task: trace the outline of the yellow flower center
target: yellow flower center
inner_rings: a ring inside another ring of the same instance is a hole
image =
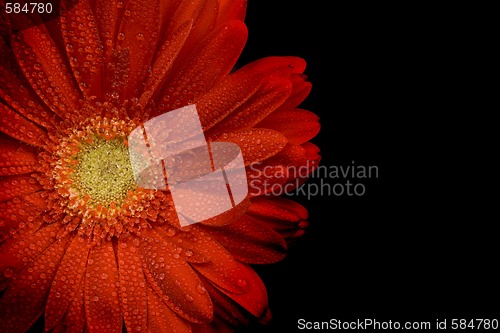
[[[45,219],[50,220],[57,220],[67,225],[60,237],[77,229],[80,234],[89,236],[96,240],[118,236],[123,233],[139,233],[141,229],[153,223],[164,223],[172,218],[171,203],[165,193],[140,187],[135,181],[128,148],[128,136],[140,123],[132,120],[101,117],[87,119],[82,123],[62,131],[52,138],[58,142],[51,153],[41,154],[41,169],[50,180],[46,186],[53,186],[55,191],[47,195],[50,210]]]
[[[134,190],[136,186],[134,179],[130,162],[128,148],[124,143],[124,139],[119,138],[108,141],[102,138],[96,138],[89,144],[85,143],[80,147],[80,151],[76,157],[77,164],[74,171],[71,176],[74,186],[84,198],[87,194],[90,198],[86,204],[95,207],[101,205],[108,208],[113,201],[118,207],[123,203],[129,191]]]

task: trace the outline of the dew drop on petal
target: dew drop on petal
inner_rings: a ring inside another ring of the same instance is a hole
[[[11,268],[7,268],[4,272],[4,276],[7,278],[9,278],[13,276],[14,274],[14,270]]]
[[[203,294],[207,291],[206,290],[201,284],[198,284],[196,287],[196,291],[197,289],[198,293]]]
[[[237,283],[238,285],[238,286],[242,287],[246,287],[247,285],[247,281],[243,279],[238,279]]]

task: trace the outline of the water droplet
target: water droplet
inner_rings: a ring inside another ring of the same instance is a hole
[[[108,274],[104,273],[101,275],[102,280],[103,279],[104,280],[108,278],[110,276]]]
[[[238,286],[242,287],[246,287],[247,285],[247,281],[243,279],[238,279],[237,283],[238,285]]]
[[[201,284],[198,284],[196,287],[196,291],[197,289],[198,293],[203,294],[207,291],[206,290]]]
[[[123,8],[124,7],[124,3],[121,1],[119,1],[116,6],[118,7],[116,8]]]
[[[141,41],[145,40],[145,37],[143,33],[138,33],[136,37],[137,40]]]
[[[188,302],[193,302],[194,299],[191,295],[187,294],[186,293],[185,297]]]
[[[14,272],[15,271],[11,268],[7,268],[4,272],[4,276],[7,278],[9,278],[13,276]]]
[[[165,278],[165,274],[164,273],[160,273],[159,275],[159,279],[162,280]]]
[[[98,296],[94,296],[93,299],[94,302],[98,302],[99,301],[99,297]]]
[[[175,229],[170,228],[169,230],[168,228],[167,235],[171,237],[175,235],[176,233]]]

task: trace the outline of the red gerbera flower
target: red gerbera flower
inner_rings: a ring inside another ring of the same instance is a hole
[[[308,111],[296,108],[309,94],[311,86],[303,74],[305,61],[291,57],[271,57],[254,62],[230,73],[246,41],[247,31],[243,22],[246,5],[245,0],[162,0],[110,1],[81,0],[63,2],[58,20],[38,24],[36,15],[6,15],[0,31],[0,289],[0,328],[2,332],[24,332],[43,314],[47,332],[121,332],[123,322],[129,332],[222,332],[255,318],[264,321],[269,319],[265,286],[248,264],[274,263],[284,257],[286,240],[301,235],[308,214],[303,207],[287,199],[265,195],[275,186],[295,183],[299,175],[285,172],[288,167],[314,166],[319,159],[317,147],[308,142],[319,130],[318,118]],[[228,212],[204,222],[184,227],[179,226],[168,191],[146,189],[137,186],[131,172],[126,139],[132,130],[152,118],[189,104],[196,104],[207,141],[235,142],[241,147],[249,179],[257,180],[250,188],[250,207],[246,201]],[[270,170],[282,170],[276,178]]]

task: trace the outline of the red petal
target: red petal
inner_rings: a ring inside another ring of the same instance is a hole
[[[219,0],[219,14],[217,20],[217,24],[220,24],[226,21],[231,20],[239,20],[243,21],[245,17],[247,5],[247,0]]]
[[[233,326],[238,326],[239,324],[243,324],[247,325],[249,322],[249,313],[245,311],[245,309],[239,305],[215,287],[211,285],[209,281],[204,281],[204,284],[214,303],[214,307],[216,315],[216,318],[220,318]]]
[[[288,241],[292,239],[300,236],[304,233],[304,229],[308,227],[308,223],[306,220],[308,217],[308,213],[306,209],[299,204],[284,198],[260,197],[252,199],[252,208],[248,210],[248,214],[254,217],[258,222],[260,224],[267,228],[271,228],[277,232]]]
[[[37,159],[34,148],[24,144],[0,132],[0,175],[12,175],[33,172],[37,163]]]
[[[68,247],[62,260],[59,266],[51,287],[49,296],[45,308],[45,331],[50,330],[62,321],[71,304],[74,303],[75,296],[82,294],[82,303],[83,301],[83,279],[86,267],[89,252],[89,248],[85,242],[86,239],[80,236],[75,236]]]
[[[50,286],[68,243],[68,239],[64,239],[56,242],[42,254],[30,265],[29,269],[25,270],[13,281],[0,300],[0,321],[2,324],[2,332],[6,333],[25,332],[38,318],[42,314],[46,300],[48,296]]]
[[[12,46],[21,68],[26,77],[39,96],[49,108],[62,117],[69,118],[71,114],[78,112],[80,95],[79,90],[71,75],[71,71],[66,64],[55,43],[50,36],[44,24],[34,26],[19,33],[13,36],[12,42]],[[11,20],[14,27],[21,22],[27,15],[12,15]]]
[[[214,320],[214,321],[209,324],[205,325],[193,325],[193,333],[233,333],[235,332],[233,328],[219,320],[215,319]]]
[[[278,78],[274,78],[266,78],[266,80],[255,94],[227,117],[209,131],[208,134],[217,133],[243,128],[249,128],[255,125],[283,104],[290,94],[292,86],[288,79]]]
[[[247,172],[249,183],[251,196],[257,196],[271,193],[274,195],[280,195],[290,191],[302,183],[299,181],[305,181],[310,171],[304,147],[296,145],[288,144],[285,148],[277,154],[261,163],[251,166]]]
[[[184,232],[191,236],[190,238],[197,241],[192,241],[193,252],[200,253],[206,258],[206,262],[200,264],[192,263],[191,266],[199,273],[205,277],[209,281],[220,288],[236,294],[243,294],[249,292],[249,286],[245,283],[246,275],[246,271],[241,269],[241,264],[234,259],[228,251],[217,242],[210,237],[198,226],[194,225],[183,228]]]
[[[183,249],[159,236],[155,231],[145,231],[142,236],[149,240],[141,242],[141,250],[143,257],[144,270],[147,279],[153,288],[169,306],[172,310],[182,317],[187,319],[192,322],[199,323],[210,322],[213,317],[213,307],[210,299],[207,294],[203,294],[198,291],[198,286],[202,284],[193,270],[183,259],[179,254]]]
[[[230,72],[242,50],[247,38],[247,29],[243,22],[239,21],[231,21],[226,24],[221,26],[212,33],[194,53],[191,58],[181,64],[176,66],[174,78],[167,86],[164,90],[164,96],[160,103],[158,113],[176,109],[191,103],[196,97],[210,88],[219,80],[224,77]]]
[[[173,21],[173,17],[181,4],[184,0],[170,0],[168,1],[161,1],[160,5],[161,7],[160,12],[161,10],[161,25],[160,40],[158,45],[162,45],[172,37],[172,35],[167,33],[168,28],[170,27]],[[172,28],[169,32],[175,32],[176,29]],[[179,26],[184,24],[186,22],[181,22]]]
[[[96,4],[91,6],[96,8],[94,9],[98,26],[98,31],[100,34],[104,47],[104,53],[106,64],[110,64],[113,51],[116,46],[117,31],[120,15],[123,15],[123,2],[119,6],[119,2],[115,1],[104,1],[92,0]],[[107,73],[108,79],[110,75]]]
[[[292,57],[268,57],[249,64],[237,71],[232,75],[240,75],[244,78],[248,77],[247,80],[253,84],[261,83],[260,89],[250,96],[244,94],[245,98],[235,102],[232,106],[231,113],[227,112],[216,113],[215,120],[221,121],[209,134],[215,132],[227,129],[246,128],[254,126],[257,123],[278,108],[288,105],[287,100],[295,100],[304,94],[304,78],[298,74],[304,70],[306,65],[303,59]],[[209,127],[213,126],[213,120],[208,123]],[[227,116],[227,119],[220,120]]]
[[[204,0],[205,4],[201,10],[199,15],[194,22],[194,28],[186,46],[186,51],[193,49],[199,45],[203,40],[207,36],[214,30],[216,22],[218,16],[219,6],[219,0]]]
[[[61,16],[61,30],[63,39],[72,70],[83,94],[87,98],[93,96],[102,97],[103,93],[103,87],[102,76],[104,60],[103,52],[104,48],[98,32],[96,20],[93,14],[88,0],[81,0],[76,3],[70,0],[71,4],[63,2],[60,4],[66,11]]]
[[[155,231],[165,240],[170,243],[178,244],[178,248],[179,247],[183,249],[179,254],[186,262],[191,263],[205,263],[209,261],[201,252],[196,250],[194,244],[193,240],[194,236],[188,232],[184,231],[184,228],[180,229],[168,228],[169,229],[161,228],[156,228]]]
[[[84,289],[82,285],[76,291],[71,303],[68,308],[66,313],[64,317],[57,325],[51,333],[63,333],[72,332],[79,333],[83,332],[85,324],[84,297]]]
[[[183,25],[190,21],[197,19],[201,12],[203,7],[207,0],[192,0],[188,1],[184,0],[181,0],[177,7],[174,9],[169,8],[170,13],[173,13],[172,17],[166,22],[168,25],[168,30],[166,33],[167,41],[171,35]],[[164,15],[168,17],[169,13],[167,11]],[[170,4],[171,8],[173,6]]]
[[[172,32],[183,24],[191,20],[193,21],[193,29],[190,34],[185,46],[181,54],[181,58],[189,57],[194,49],[199,46],[203,39],[213,31],[218,12],[218,0],[192,0],[190,1],[183,1],[176,11],[169,28],[167,35],[171,35]]]
[[[27,229],[26,235],[24,235],[18,239],[12,239],[4,244],[2,244],[2,249],[0,255],[0,271],[4,274],[0,276],[0,290],[2,290],[6,287],[10,280],[23,271],[24,267],[37,258],[49,247],[56,243],[56,235],[59,228],[58,224],[52,224],[39,230]],[[30,234],[31,231],[37,231],[35,232]]]
[[[164,43],[158,51],[151,70],[151,74],[147,77],[145,85],[144,91],[138,103],[146,107],[151,98],[156,98],[158,94],[158,90],[163,84],[170,69],[177,57],[187,38],[188,37],[192,27],[192,23],[190,20],[180,27],[172,36],[167,43]]]
[[[248,215],[244,215],[239,219],[228,225],[218,228],[206,227],[210,234],[214,236],[237,260],[252,264],[265,264],[277,262],[284,258],[287,247],[286,243],[281,236],[271,229],[263,227],[257,220]]]
[[[287,56],[289,57],[278,57],[268,57],[260,59],[249,64],[248,66],[251,67],[254,71],[262,73],[266,73],[271,76],[277,76],[286,78],[290,78],[294,74],[299,74],[303,73],[306,67],[306,62],[302,58]]]
[[[290,143],[299,145],[310,140],[316,136],[320,130],[319,119],[315,114],[306,110],[298,109],[292,110],[279,110],[274,112],[256,126],[273,129],[283,134],[287,138]]]
[[[312,88],[312,83],[305,81],[304,75],[300,74],[293,74],[290,78],[293,86],[291,95],[283,105],[282,107],[287,108],[294,108],[301,104],[309,94]]]
[[[320,149],[315,145],[312,143],[308,142],[301,145],[305,149],[307,160],[313,162],[316,167],[317,166],[321,160]]]
[[[222,209],[214,205],[213,207],[205,208],[206,209],[210,209],[212,213],[209,215],[216,215],[213,217],[199,222],[205,225],[214,226],[221,226],[230,223],[245,213],[250,203],[248,197],[242,201],[231,209],[227,210],[222,213],[219,212],[227,208],[225,207]],[[184,194],[186,198],[188,194],[191,202],[202,202],[207,197],[201,192],[195,192],[191,190],[186,191],[182,191],[178,190],[178,194]],[[198,209],[203,209],[203,205],[199,205]],[[210,189],[210,182],[205,183]],[[195,206],[192,211],[195,212]]]
[[[284,165],[268,163],[267,160],[263,162],[250,165],[246,171],[247,175],[249,196],[252,197],[268,194],[274,190],[281,191],[281,190],[288,179],[288,173],[287,169]]]
[[[139,247],[133,241],[133,237],[124,237],[119,239],[118,246],[118,259],[120,279],[120,288],[121,302],[124,315],[125,326],[128,332],[134,332],[145,331],[148,326],[148,315],[147,311],[148,305],[146,283],[143,271]]]
[[[248,211],[249,215],[259,218],[269,219],[269,218],[298,223],[300,220],[304,220],[308,218],[308,212],[303,206],[291,200],[283,198],[268,198],[258,197],[252,199],[252,204]]]
[[[257,163],[277,154],[286,146],[287,142],[286,138],[278,132],[273,130],[258,128],[251,128],[214,135],[208,138],[209,141],[216,142],[232,142],[237,144],[240,146],[245,163],[246,167],[247,166],[253,163]]]
[[[114,333],[122,331],[122,314],[120,310],[119,294],[119,278],[115,254],[112,245],[110,241],[105,241],[101,244],[91,249],[87,265],[87,269],[85,281],[85,307],[87,322],[87,328],[90,333],[94,332],[99,333]]]
[[[204,130],[208,130],[232,112],[256,93],[262,83],[262,75],[258,74],[248,70],[244,67],[225,78],[205,94],[195,101],[202,126]]]
[[[5,178],[0,178],[0,202],[11,199],[15,197],[24,195],[35,192],[42,189],[42,188],[31,175],[23,175],[19,176],[13,176]]]
[[[309,176],[318,166],[321,158],[318,147],[309,142],[307,142],[299,146],[290,144],[283,151],[287,153],[280,157],[284,160],[289,160],[290,165],[294,166],[289,173],[286,186],[284,185],[289,192],[306,182]],[[296,159],[299,154],[304,156],[304,158]]]
[[[190,324],[175,313],[167,306],[156,292],[148,285],[148,301],[147,305],[148,319],[148,331],[152,333],[163,333],[167,332],[186,333],[191,333]]]
[[[124,14],[118,31],[117,42],[117,49],[128,49],[130,56],[129,70],[127,82],[124,82],[126,89],[122,99],[128,99],[139,96],[138,94],[151,63],[156,50],[161,26],[160,15],[160,0],[137,0],[125,2]]]
[[[46,128],[51,128],[58,118],[49,109],[42,106],[43,102],[41,102],[37,95],[29,88],[29,84],[19,70],[11,49],[5,43],[1,38],[0,40],[0,97],[14,110],[30,120]]]
[[[238,274],[243,277],[237,280],[238,284],[247,291],[243,293],[234,293],[220,287],[221,286],[214,285],[216,288],[234,301],[240,305],[257,318],[261,318],[266,312],[268,305],[267,292],[265,287],[261,280],[252,268],[246,264],[238,263],[239,268],[238,270]]]
[[[210,325],[203,328],[203,327],[198,330],[194,330],[193,332],[200,333],[233,333],[235,332],[233,328],[219,321],[215,320],[215,321],[210,324]]]
[[[23,238],[20,234],[25,228],[30,229],[35,225],[42,225],[43,220],[38,221],[37,219],[46,206],[45,200],[41,198],[41,192],[30,194],[21,197],[17,197],[11,201],[0,203],[0,242],[3,242],[10,237],[11,241],[15,242],[19,238]],[[3,249],[8,248],[7,242],[2,244]]]
[[[311,171],[314,163],[310,162],[307,158],[305,149],[299,145],[288,144],[280,153],[265,161],[265,163],[281,165],[287,166],[287,184],[283,185],[286,191],[290,191],[304,182]],[[285,186],[289,184],[291,186]]]
[[[14,111],[4,104],[0,102],[0,131],[14,138],[26,143],[36,146],[43,147],[44,143],[48,141],[47,133],[25,118]]]

